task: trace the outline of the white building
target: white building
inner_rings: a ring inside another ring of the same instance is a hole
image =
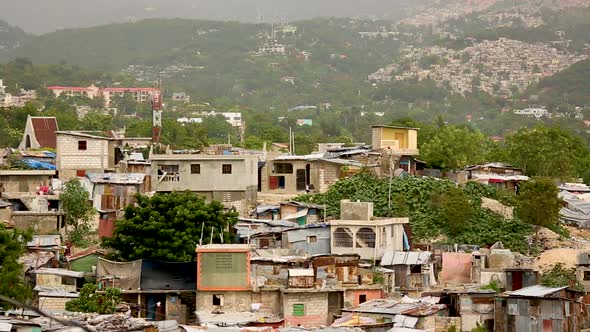
[[[526,109],[518,110],[514,110],[514,114],[518,115],[522,115],[526,117],[532,118],[533,117],[539,119],[543,117],[551,118],[551,113],[550,113],[544,108],[524,108]]]
[[[234,127],[242,127],[242,116],[241,112],[218,112],[212,111],[210,112],[204,112],[196,114],[199,117],[192,117],[188,118],[188,117],[177,118],[177,122],[182,123],[201,123],[204,117],[218,116],[219,115],[223,116],[226,121],[227,122]]]

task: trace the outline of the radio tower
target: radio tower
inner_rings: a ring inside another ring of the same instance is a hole
[[[152,98],[152,143],[157,145],[160,141],[162,128],[162,100],[161,81],[161,77],[158,81],[158,93],[154,94]]]
[[[264,22],[264,16],[263,0],[259,0],[258,9],[258,22],[261,26]]]

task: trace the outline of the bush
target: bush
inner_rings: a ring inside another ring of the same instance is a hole
[[[115,312],[115,308],[121,301],[121,293],[119,289],[113,288],[108,288],[104,294],[97,294],[96,291],[97,288],[95,284],[86,283],[81,290],[79,298],[74,300],[68,301],[66,304],[66,310],[74,312],[94,313],[105,314],[111,314]]]

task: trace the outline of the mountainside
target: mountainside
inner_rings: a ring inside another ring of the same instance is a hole
[[[233,20],[245,22],[258,22],[262,12],[264,22],[281,22],[308,19],[319,17],[370,17],[396,20],[407,16],[410,9],[419,4],[432,2],[428,0],[300,0],[296,1],[284,0],[226,0],[222,1],[206,0],[100,0],[100,5],[92,4],[84,1],[68,0],[52,1],[20,0],[18,1],[3,1],[0,17],[33,33],[45,33],[66,28],[77,28],[139,20],[149,18],[170,18],[209,19],[226,21]]]
[[[533,94],[538,95],[541,102],[553,105],[557,107],[568,105],[586,107],[590,107],[590,59],[576,63],[566,70],[550,77],[543,79],[536,85],[530,88],[527,94]]]
[[[31,38],[31,36],[21,29],[17,27],[13,26],[2,20],[0,20],[0,54],[5,53],[20,46]]]

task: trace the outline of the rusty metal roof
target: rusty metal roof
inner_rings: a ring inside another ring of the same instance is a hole
[[[56,131],[59,130],[56,118],[54,117],[30,117],[35,137],[41,148],[56,148]]]

